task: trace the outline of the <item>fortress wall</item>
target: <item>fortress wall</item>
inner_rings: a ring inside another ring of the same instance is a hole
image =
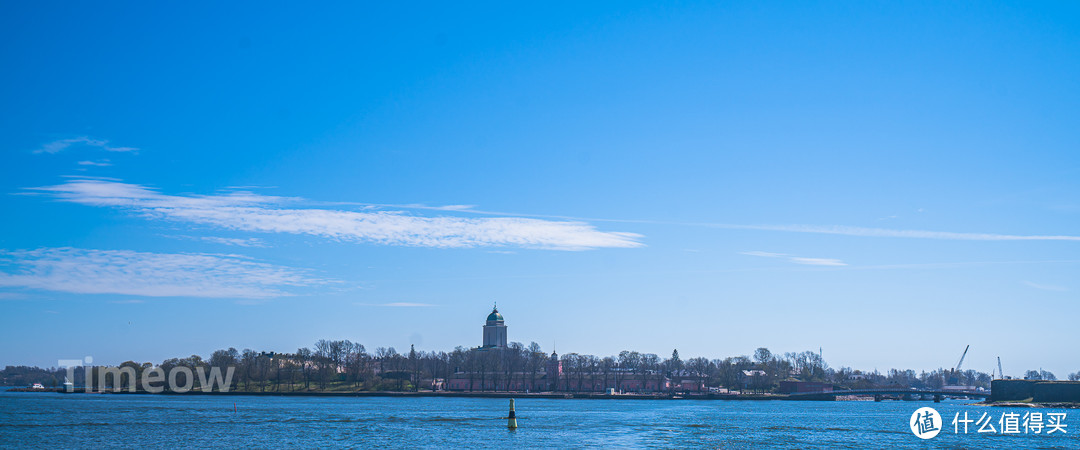
[[[1059,381],[1021,380],[993,380],[991,387],[992,392],[991,401],[1018,401],[1032,398],[1034,402],[1080,402],[1080,382]]]
[[[1039,382],[1034,385],[1034,402],[1076,402],[1080,403],[1080,382],[1059,381],[1057,382]]]
[[[1034,397],[1034,386],[1037,381],[1031,380],[1010,380],[1000,379],[991,381],[991,401],[1014,401],[1023,400]]]

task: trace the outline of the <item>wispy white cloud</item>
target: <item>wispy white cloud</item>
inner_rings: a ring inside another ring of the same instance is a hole
[[[848,265],[839,259],[823,258],[814,258],[793,256],[781,253],[777,253],[760,251],[749,251],[740,253],[744,255],[771,258],[779,258],[795,264],[826,266],[845,266]]]
[[[175,235],[162,235],[165,237],[177,239],[194,240],[226,245],[245,247],[267,247],[266,243],[262,240],[257,238],[230,238],[211,236],[197,236]]]
[[[1003,260],[1001,261],[973,261],[951,262],[919,263],[888,264],[852,266],[848,270],[883,270],[906,269],[926,270],[953,269],[973,267],[1003,265],[1026,265],[1049,264],[1073,264],[1080,263],[1080,260]]]
[[[314,235],[334,239],[368,242],[387,245],[453,248],[504,246],[561,250],[580,250],[610,247],[623,248],[640,247],[641,234],[599,231],[587,223],[573,221],[555,221],[515,217],[481,218],[465,218],[452,216],[424,217],[407,214],[401,211],[366,211],[362,212],[322,209],[286,208],[286,204],[295,203],[298,199],[266,196],[245,192],[231,192],[219,195],[167,195],[143,186],[99,179],[72,179],[61,185],[31,189],[36,192],[49,194],[61,200],[87,205],[127,209],[151,218],[211,225],[234,230]]]
[[[236,246],[247,247],[266,247],[265,243],[261,240],[257,238],[229,238],[208,236],[199,237],[200,240],[207,242]]]
[[[789,261],[797,264],[827,266],[846,266],[847,264],[838,259],[824,258],[791,257],[788,257]]]
[[[111,152],[135,152],[140,149],[133,147],[111,146],[108,140],[96,139],[84,136],[73,138],[56,140],[45,144],[32,152],[38,154],[42,153],[53,154],[63,151],[73,146],[79,146],[79,145],[99,148]]]
[[[1069,290],[1066,287],[1053,285],[1041,284],[1028,281],[1022,281],[1022,283],[1028,286],[1036,289],[1049,291],[1060,292],[1065,292]]]
[[[785,254],[779,253],[759,251],[747,251],[745,252],[741,252],[741,254],[750,256],[754,256],[775,258],[787,256]]]
[[[432,206],[421,204],[410,204],[404,206],[410,209],[422,209],[444,211],[468,211],[476,207],[473,205],[452,205]]]
[[[232,190],[241,190],[262,189],[276,189],[278,186],[270,186],[248,185],[239,185],[235,186],[228,186],[225,188]]]
[[[83,166],[92,166],[103,167],[112,166],[112,163],[107,159],[101,159],[103,160],[93,161],[88,160],[80,161],[76,164]]]
[[[721,228],[744,229],[807,233],[870,237],[907,238],[957,240],[988,241],[1080,241],[1080,236],[1062,235],[1018,235],[983,233],[950,232],[918,230],[906,230],[841,226],[787,225],[727,225],[717,224],[713,226]]]
[[[954,240],[985,241],[1080,241],[1080,236],[1070,235],[1021,235],[986,233],[891,229],[834,225],[770,225],[738,224],[711,222],[688,222],[642,219],[621,219],[517,213],[479,210],[470,208],[461,211],[472,214],[494,216],[510,216],[577,221],[682,226],[727,229],[775,231],[788,232],[843,235],[849,236]],[[420,205],[394,205],[359,203],[348,203],[356,205],[368,205],[374,207],[394,207],[406,209],[433,209],[438,208]],[[919,208],[915,211],[922,214],[925,209]]]
[[[152,297],[193,297],[261,299],[291,295],[294,288],[324,284],[332,282],[310,276],[307,271],[263,263],[233,255],[147,253],[123,250],[101,250],[70,248],[44,248],[27,251],[12,251],[0,250],[0,287],[24,288],[82,294],[115,294]]]

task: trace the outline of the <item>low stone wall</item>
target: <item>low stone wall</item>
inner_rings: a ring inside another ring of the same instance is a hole
[[[1029,380],[1011,380],[1001,379],[991,381],[991,401],[1018,401],[1028,399],[1034,397],[1034,386],[1037,381]]]
[[[1035,384],[1034,389],[1034,401],[1039,403],[1058,402],[1075,402],[1080,403],[1080,382],[1061,381],[1057,382],[1040,382]]]
[[[1016,380],[993,380],[991,387],[992,394],[990,400],[995,402],[1006,401],[1019,401],[1030,399],[1037,403],[1056,402],[1080,402],[1080,382],[1060,381]]]

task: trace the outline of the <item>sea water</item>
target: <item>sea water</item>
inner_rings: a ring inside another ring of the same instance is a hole
[[[508,399],[481,398],[314,397],[24,393],[0,392],[0,447],[258,447],[407,447],[440,448],[507,447],[818,448],[924,448],[928,447],[1033,448],[1080,448],[1080,410],[1013,408],[977,406],[968,401],[864,402],[649,400],[516,399],[519,428],[509,431],[506,426]],[[1067,433],[1003,435],[998,423],[1001,413],[1066,412]],[[912,434],[908,423],[915,409],[931,405],[945,419],[940,435],[925,441]],[[988,414],[997,433],[978,433],[974,423],[956,433],[951,424],[954,414],[967,412],[972,420]]]

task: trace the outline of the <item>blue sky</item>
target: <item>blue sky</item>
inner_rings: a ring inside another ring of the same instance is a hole
[[[972,346],[964,366],[990,372],[1000,355],[1008,375],[1041,367],[1062,376],[1080,369],[1075,337],[1080,269],[1080,10],[1071,3],[681,2],[677,4],[613,3],[334,5],[206,4],[202,5],[6,3],[0,9],[0,122],[4,164],[0,165],[0,309],[0,364],[43,364],[90,355],[98,362],[154,361],[227,347],[291,351],[320,339],[351,339],[367,346],[445,350],[479,344],[482,320],[495,300],[507,318],[510,340],[605,356],[624,349],[714,357],[748,354],[761,345],[778,352],[819,349],[833,367],[929,369],[954,365],[965,345]]]

